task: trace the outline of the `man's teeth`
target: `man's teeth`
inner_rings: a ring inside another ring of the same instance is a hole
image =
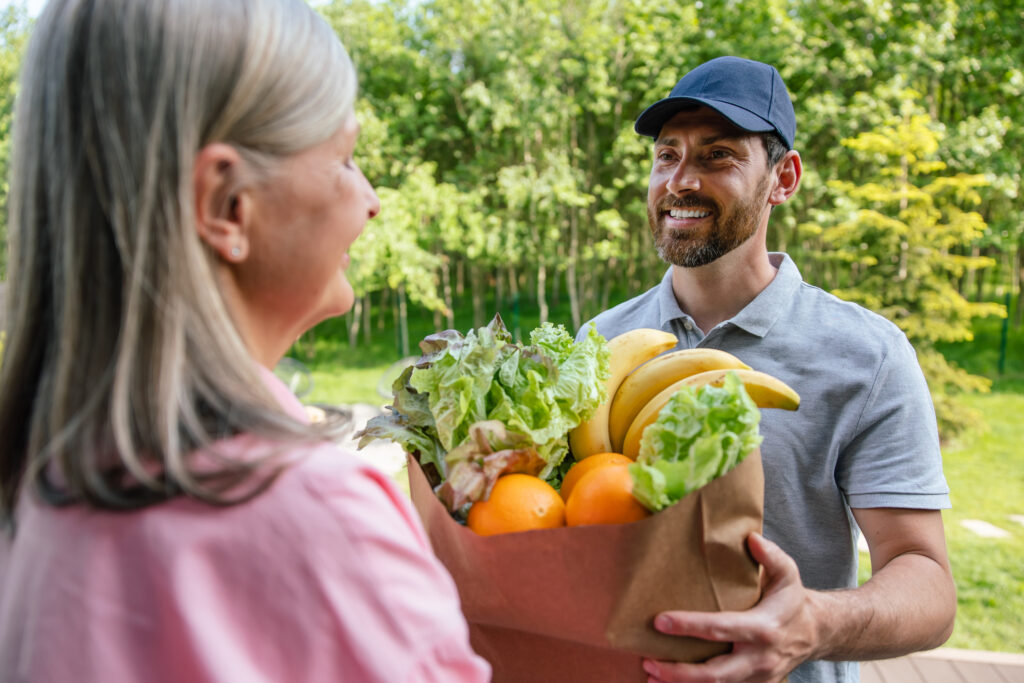
[[[673,209],[669,211],[671,217],[677,219],[702,218],[711,215],[711,211],[701,210],[693,210]]]

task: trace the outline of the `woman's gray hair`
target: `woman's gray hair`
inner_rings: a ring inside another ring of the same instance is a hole
[[[85,502],[107,508],[135,508],[184,493],[215,503],[230,503],[268,484],[274,470],[260,459],[243,463],[224,459],[215,472],[198,473],[188,454],[226,436],[248,431],[284,440],[311,438],[314,430],[285,416],[266,390],[216,286],[212,253],[199,238],[194,218],[193,167],[198,150],[212,142],[228,143],[259,168],[272,169],[275,161],[330,139],[353,109],[357,83],[349,57],[330,27],[301,0],[51,0],[34,27],[23,68],[15,112],[9,214],[10,251],[8,332],[0,379],[0,518],[10,516],[19,489],[33,488],[52,502]]]

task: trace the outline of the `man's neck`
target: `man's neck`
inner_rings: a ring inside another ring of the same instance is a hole
[[[696,268],[672,267],[672,283],[673,291],[680,308],[692,318],[701,331],[706,334],[720,323],[735,316],[771,283],[777,271],[770,261],[765,247],[747,243],[709,264]]]

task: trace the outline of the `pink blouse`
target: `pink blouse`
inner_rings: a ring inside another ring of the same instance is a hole
[[[325,443],[288,448],[296,462],[268,490],[247,503],[217,508],[184,497],[134,512],[118,513],[76,506],[59,510],[23,495],[14,540],[0,539],[0,681],[206,682],[404,681],[469,682],[490,680],[490,665],[472,652],[453,581],[433,555],[414,509],[390,479],[356,456]],[[290,414],[305,420],[302,404],[268,371],[266,382]],[[266,444],[243,435],[218,446],[240,458]]]

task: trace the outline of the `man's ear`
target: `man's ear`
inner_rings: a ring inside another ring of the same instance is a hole
[[[244,160],[234,147],[223,143],[210,143],[197,153],[193,174],[196,227],[200,238],[225,262],[238,263],[245,259],[249,252],[248,229],[249,203],[251,199],[243,184]]]
[[[794,150],[789,150],[773,171],[776,177],[775,186],[769,196],[769,203],[773,206],[780,205],[789,199],[797,190],[802,173],[802,163],[799,153]]]

